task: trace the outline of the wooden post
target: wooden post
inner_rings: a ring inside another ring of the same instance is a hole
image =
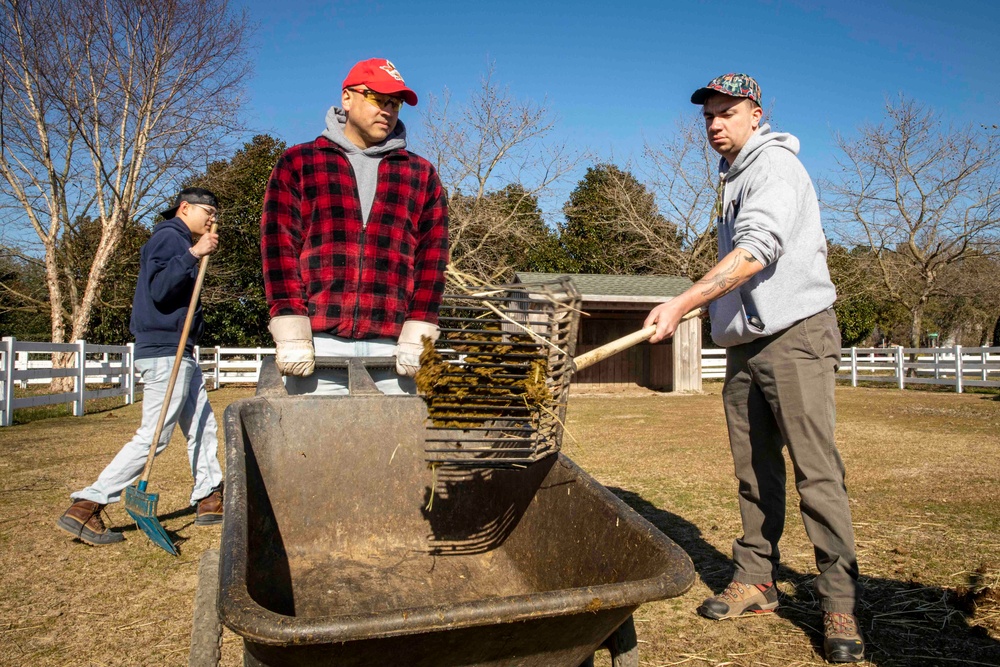
[[[963,382],[962,351],[962,345],[955,345],[954,349],[955,351],[955,366],[956,388],[957,393],[963,393]]]
[[[851,361],[851,387],[857,387],[857,378],[858,372],[857,365],[858,361],[857,356],[857,348],[852,346],[850,355]]]
[[[221,372],[220,368],[221,364],[221,347],[216,345],[214,357],[215,361],[215,374],[214,372],[215,389],[219,389],[221,386]]]
[[[672,356],[673,372],[673,391],[689,391],[702,392],[701,371],[701,319],[695,318],[681,322],[673,338]]]
[[[14,353],[16,338],[12,336],[4,336],[0,345],[0,349],[3,353],[4,363],[2,370],[3,394],[3,408],[0,412],[0,426],[9,426],[12,422],[13,387]]]
[[[126,388],[126,404],[129,405],[133,404],[135,399],[135,365],[134,342],[127,343],[127,351],[124,356],[123,361],[123,370],[125,378],[127,383]]]
[[[86,388],[86,341],[79,338],[76,342],[77,349],[76,354],[77,365],[76,384],[75,390],[76,398],[73,403],[73,412],[74,416],[83,416],[85,412],[85,400],[84,396]]]
[[[900,345],[896,345],[896,370],[898,382],[898,389],[904,389],[904,374],[905,376],[904,367],[904,348]]]

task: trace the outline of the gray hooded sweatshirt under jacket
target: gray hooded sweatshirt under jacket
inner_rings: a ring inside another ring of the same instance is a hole
[[[718,247],[720,259],[736,248],[746,249],[765,267],[742,286],[711,303],[710,308],[713,341],[724,348],[780,332],[800,321],[831,307],[837,296],[828,272],[826,240],[821,226],[818,202],[811,179],[797,157],[800,142],[791,134],[774,132],[765,123],[752,135],[730,167],[724,159],[720,161],[720,174],[723,184],[723,215],[718,228]]]
[[[380,144],[363,150],[352,143],[344,134],[347,118],[346,114],[341,108],[331,107],[326,114],[326,128],[322,135],[344,149],[355,175],[358,189],[364,224],[366,224],[373,205],[377,184],[378,165],[384,155],[394,150],[406,148],[406,130],[402,122],[398,121],[392,133]]]

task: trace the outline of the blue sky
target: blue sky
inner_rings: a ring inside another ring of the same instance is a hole
[[[668,136],[678,117],[698,111],[688,100],[691,92],[722,72],[742,71],[752,74],[762,86],[765,108],[771,108],[781,128],[801,138],[801,158],[815,180],[828,176],[835,167],[834,133],[853,134],[863,121],[879,122],[886,98],[903,93],[936,109],[952,123],[1000,123],[1000,86],[996,81],[1000,3],[981,0],[947,3],[888,1],[805,2],[801,0],[685,2],[539,2],[365,1],[233,0],[257,22],[256,74],[251,82],[247,121],[253,130],[271,133],[291,144],[313,139],[322,129],[325,110],[339,100],[340,83],[352,63],[368,57],[389,57],[418,95],[439,95],[447,88],[457,102],[475,88],[492,60],[496,78],[518,98],[545,101],[559,119],[557,137],[572,146],[620,162],[640,157],[643,141]],[[401,117],[415,133],[418,108],[404,107]],[[583,170],[560,189],[568,195]]]

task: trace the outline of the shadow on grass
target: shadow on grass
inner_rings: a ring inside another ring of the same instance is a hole
[[[964,610],[969,610],[969,594],[958,594],[955,590],[908,581],[861,576],[863,591],[858,615],[866,645],[866,656],[871,663],[882,667],[953,666],[957,664],[972,665],[1000,665],[1000,643],[990,637],[983,627],[970,625]],[[715,593],[721,592],[731,580],[733,569],[731,557],[721,552],[703,538],[699,527],[679,516],[659,508],[634,492],[614,487],[607,488],[683,548],[691,558],[700,577]],[[818,656],[823,655],[821,613],[818,599],[813,594],[812,583],[815,576],[780,566],[778,576],[784,590],[794,589],[791,594],[782,593],[777,613],[803,630],[810,639]],[[970,589],[976,589],[976,581],[970,581]]]
[[[157,518],[162,523],[164,521],[187,516],[192,516],[191,521],[175,529],[169,529],[164,526],[164,529],[174,546],[178,551],[182,551],[181,546],[190,539],[181,535],[179,531],[181,531],[193,525],[196,512],[196,506],[189,506],[164,514],[158,514]],[[119,527],[114,527],[115,530],[124,534],[133,533],[137,535],[143,535],[142,531],[138,527],[136,523],[130,521],[124,525]]]

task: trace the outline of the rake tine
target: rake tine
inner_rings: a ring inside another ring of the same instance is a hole
[[[157,512],[158,494],[145,492],[146,483],[141,481],[138,487],[127,486],[124,493],[124,504],[127,512],[146,536],[155,544],[172,555],[177,556],[178,552],[172,542],[166,531],[156,516]]]

